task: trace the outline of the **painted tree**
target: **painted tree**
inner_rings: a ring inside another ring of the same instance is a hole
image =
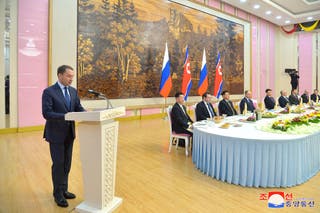
[[[90,4],[90,0],[79,0],[78,2],[79,14],[82,14],[79,16],[79,20],[78,22],[82,24],[80,25],[79,26],[79,31],[84,32],[85,32],[88,30],[88,26],[90,26],[92,21],[92,17],[94,6],[91,2]]]
[[[81,77],[92,72],[92,63],[93,53],[92,49],[94,45],[93,44],[90,38],[85,39],[81,33],[78,38],[78,67],[79,77]]]
[[[98,27],[97,32],[97,37],[96,35],[98,45],[95,46],[95,54],[94,58],[95,68],[96,71],[104,72],[110,70],[113,64],[113,60],[114,60],[112,56],[113,51],[110,47],[110,42],[108,39],[107,35],[109,31],[112,18],[111,6],[109,0],[102,0],[102,4],[101,4],[99,12],[96,19],[96,23]]]
[[[141,67],[140,62],[138,55],[143,52],[143,46],[138,44],[138,27],[136,18],[130,14],[132,9],[134,12],[134,7],[130,9],[130,3],[125,0],[118,0],[113,7],[112,21],[110,25],[110,31],[108,32],[107,37],[117,54],[117,64],[120,74],[120,78],[122,82],[128,81],[129,72],[131,72],[135,75],[139,72]]]

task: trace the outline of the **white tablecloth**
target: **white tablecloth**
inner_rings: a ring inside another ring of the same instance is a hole
[[[255,125],[264,125],[271,122],[268,118],[253,123],[243,123],[242,127],[231,127],[227,129],[218,128],[222,124],[216,124],[212,121],[203,121],[194,124],[193,139],[193,148],[192,159],[197,168],[207,175],[220,180],[239,185],[251,187],[288,187],[303,183],[316,174],[320,169],[320,131],[314,134],[308,135],[298,135],[280,134],[264,132],[257,129]],[[230,123],[239,123],[240,116],[227,117]]]

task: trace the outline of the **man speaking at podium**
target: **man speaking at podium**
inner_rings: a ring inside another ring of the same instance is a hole
[[[49,142],[52,162],[52,171],[53,193],[54,199],[58,206],[67,207],[68,203],[65,199],[72,199],[76,197],[73,193],[68,192],[68,177],[71,166],[73,143],[75,136],[75,125],[74,121],[65,121],[65,114],[69,112],[76,112],[85,111],[80,102],[76,89],[70,86],[74,77],[75,73],[72,67],[67,65],[62,65],[57,70],[58,81],[53,85],[45,89],[42,96],[42,113],[46,121],[44,132],[44,137],[47,142]]]

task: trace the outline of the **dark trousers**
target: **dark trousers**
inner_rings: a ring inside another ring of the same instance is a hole
[[[71,136],[68,136],[64,142],[65,143],[50,143],[50,151],[52,162],[52,175],[53,189],[53,193],[54,197],[61,196],[63,196],[63,192],[68,191],[68,177],[71,167],[72,156],[73,144],[73,140]]]

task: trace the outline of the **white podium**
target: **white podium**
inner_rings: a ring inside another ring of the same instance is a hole
[[[116,163],[117,155],[118,129],[119,123],[112,119],[125,115],[125,107],[117,107],[119,108],[108,109],[100,111],[78,112],[72,112],[65,115],[65,120],[70,120],[79,121],[78,131],[80,146],[80,156],[83,170],[84,190],[84,198],[85,200],[76,207],[76,212],[111,212],[117,208],[121,203],[122,199],[114,196],[115,188]]]

